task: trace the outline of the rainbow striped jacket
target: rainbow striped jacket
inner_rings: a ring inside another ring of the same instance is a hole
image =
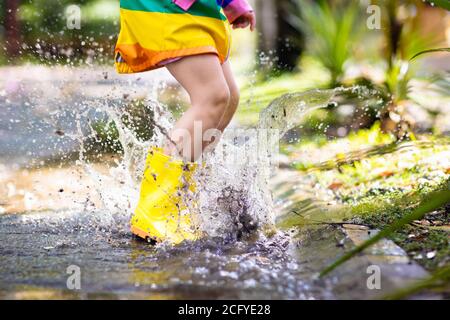
[[[250,11],[253,11],[252,7],[248,3],[246,0],[216,0],[219,5],[221,5],[228,20],[232,23],[243,14]],[[194,4],[196,0],[171,0],[181,8],[186,11]]]

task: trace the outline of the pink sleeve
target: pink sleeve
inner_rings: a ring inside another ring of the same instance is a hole
[[[173,2],[179,6],[181,8],[186,11],[194,4],[196,0],[173,0]]]
[[[242,15],[245,13],[253,11],[253,9],[246,0],[232,0],[227,6],[223,8],[224,12],[228,19],[230,23],[232,23]]]

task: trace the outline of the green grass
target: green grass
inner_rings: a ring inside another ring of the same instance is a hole
[[[341,220],[368,226],[375,229],[388,230],[384,235],[395,242],[407,252],[409,256],[430,271],[434,271],[448,264],[450,255],[449,230],[450,226],[449,205],[442,207],[447,202],[439,202],[438,195],[448,197],[450,185],[450,142],[448,137],[438,137],[430,135],[418,135],[415,141],[395,142],[393,136],[381,132],[378,123],[371,128],[355,132],[344,138],[329,140],[323,139],[307,139],[295,144],[283,146],[283,153],[287,155],[292,166],[298,170],[300,183],[295,192],[301,192],[303,176],[307,182],[304,187],[306,191],[313,185],[322,192],[316,194],[327,194],[331,199],[316,199],[328,201],[333,200],[342,208]],[[423,211],[420,207],[436,204]]]
[[[248,75],[240,75],[238,78],[239,83],[241,83],[241,102],[237,113],[236,118],[241,125],[252,126],[258,122],[260,112],[270,104],[270,102],[284,94],[296,92],[301,92],[317,88],[325,87],[329,80],[330,76],[328,72],[312,57],[303,57],[300,67],[303,72],[294,74],[286,73],[268,80],[260,81],[256,79],[252,82],[248,80]]]
[[[400,215],[399,217],[394,217],[391,213],[392,220],[388,221],[377,234],[351,250],[339,258],[333,263],[326,267],[320,274],[323,277],[341,265],[383,238],[389,238],[394,236],[398,232],[404,230],[405,226],[409,225],[418,219],[422,219],[427,214],[450,204],[450,191],[448,186],[449,180],[442,189],[425,195],[419,204],[419,205],[409,210],[409,208],[399,209]],[[436,243],[437,242],[432,241],[434,253],[435,252],[440,249],[439,253],[446,258],[448,244],[448,240],[444,241]],[[420,249],[425,242],[421,241],[419,247]],[[442,244],[442,248],[438,246]],[[405,201],[409,200],[407,197]]]
[[[450,254],[449,231],[445,226],[450,226],[450,215],[449,217],[450,206],[448,205],[426,214],[421,220],[406,225],[391,233],[388,237],[405,250],[411,258],[426,268],[431,271],[450,263]],[[435,191],[448,191],[448,185],[449,182],[445,181],[433,188],[426,188],[406,194],[398,191],[382,195],[369,197],[357,204],[352,206],[352,214],[357,217],[352,221],[377,229],[382,229],[393,224],[413,212],[427,197]],[[430,253],[435,253],[435,256],[426,256]]]

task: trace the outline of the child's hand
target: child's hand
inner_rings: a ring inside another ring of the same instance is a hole
[[[256,23],[256,17],[254,11],[250,11],[245,13],[238,18],[232,23],[233,29],[244,28],[250,26],[250,31],[254,31]]]

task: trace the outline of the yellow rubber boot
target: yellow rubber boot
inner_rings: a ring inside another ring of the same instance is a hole
[[[178,161],[162,153],[160,149],[153,148],[149,153],[146,163],[141,189],[140,199],[136,210],[131,220],[131,231],[137,236],[146,240],[153,240],[158,242],[167,241],[173,244],[178,244],[186,240],[196,240],[198,235],[191,220],[191,216],[187,210],[186,206],[182,200],[188,190],[195,192],[195,184],[193,180],[193,174],[196,168],[195,164]]]

